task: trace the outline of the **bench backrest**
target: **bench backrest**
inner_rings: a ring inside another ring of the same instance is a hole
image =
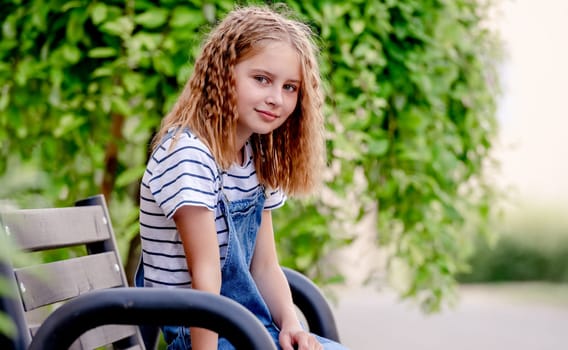
[[[19,293],[20,303],[15,305],[11,311],[17,323],[25,326],[27,334],[21,334],[19,342],[27,346],[41,324],[51,311],[59,305],[84,293],[100,289],[128,286],[124,269],[118,252],[110,219],[103,195],[98,195],[79,202],[76,207],[13,210],[0,213],[1,224],[8,235],[25,252],[55,251],[49,255],[50,259],[59,256],[58,260],[38,263],[28,266],[13,266],[13,283]],[[139,328],[133,325],[108,325],[89,330],[72,345],[72,349],[92,349],[111,344],[117,349],[143,349]],[[64,250],[60,248],[73,248]]]
[[[108,210],[103,195],[98,195],[77,202],[75,207],[13,210],[0,212],[0,226],[24,252],[56,251],[49,254],[50,259],[60,255],[58,260],[17,267],[0,260],[0,277],[8,277],[17,297],[11,298],[0,295],[0,312],[7,313],[20,331],[16,339],[8,339],[0,335],[0,349],[26,350],[40,326],[51,312],[62,304],[88,292],[103,289],[128,286],[125,274],[118,251]],[[125,318],[127,311],[130,322],[119,322],[124,325],[106,325],[89,330],[73,343],[71,349],[94,349],[110,344],[115,349],[144,349],[144,341],[149,349],[155,348],[157,339],[157,325],[167,324],[181,312],[181,324],[187,323],[187,311],[202,315],[203,319],[192,320],[194,325],[216,319],[215,328],[210,329],[219,331],[219,325],[233,327],[225,333],[247,349],[269,349],[273,344],[263,326],[255,318],[244,323],[227,318],[227,314],[217,315],[210,302],[199,309],[201,295],[191,295],[189,290],[185,291],[184,302],[166,312],[168,316],[164,319],[164,312],[158,310],[164,299],[170,299],[170,295],[161,294],[152,299],[139,300],[144,288],[131,288],[128,300],[129,310],[120,311]],[[290,269],[283,268],[291,288],[294,301],[305,318],[310,331],[330,339],[340,341],[331,308],[317,286],[303,275]],[[144,325],[136,314],[137,309],[153,310],[152,322]],[[250,316],[244,308],[231,311],[242,321]],[[215,302],[228,308],[235,306],[218,296]],[[72,254],[59,252],[60,248],[72,248]],[[253,347],[246,345],[248,340],[263,344]],[[129,303],[139,299],[138,309]],[[44,338],[38,335],[35,343]],[[162,319],[157,323],[153,322],[158,318]],[[142,336],[140,329],[146,330]],[[112,321],[116,320],[113,312]]]

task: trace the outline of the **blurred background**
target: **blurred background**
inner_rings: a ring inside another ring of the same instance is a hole
[[[130,277],[139,259],[138,192],[151,138],[190,74],[203,36],[230,8],[243,3],[285,3],[315,30],[321,50],[321,67],[327,98],[325,106],[328,166],[323,190],[310,199],[291,200],[273,215],[281,263],[305,273],[326,292],[334,306],[342,339],[353,350],[384,349],[565,349],[568,339],[563,327],[568,320],[568,215],[567,116],[568,0],[462,0],[242,1],[222,0],[114,1],[63,0],[59,2],[4,0],[0,12],[0,200],[21,207],[63,206],[99,192],[106,195],[125,268]]]
[[[568,319],[568,180],[568,108],[566,104],[568,97],[568,48],[565,36],[568,31],[568,2],[564,0],[513,0],[500,2],[493,13],[491,27],[500,33],[505,47],[504,59],[499,69],[503,91],[498,104],[499,138],[494,153],[501,166],[494,176],[495,181],[505,190],[506,196],[501,218],[496,226],[499,238],[493,246],[481,242],[471,259],[472,273],[461,275],[457,303],[432,316],[422,313],[414,302],[400,300],[390,287],[342,289],[336,307],[340,331],[345,343],[355,350],[372,349],[562,349],[568,347],[568,333],[565,329]],[[360,261],[361,257],[353,254],[353,262]]]

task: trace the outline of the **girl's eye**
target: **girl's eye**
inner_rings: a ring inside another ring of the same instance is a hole
[[[295,92],[299,89],[298,88],[296,85],[292,84],[285,84],[284,87],[285,90],[291,92]]]
[[[265,84],[268,83],[268,78],[264,76],[255,76],[254,79],[261,83]]]

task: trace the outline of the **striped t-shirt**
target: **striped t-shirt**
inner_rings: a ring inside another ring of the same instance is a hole
[[[225,195],[231,201],[247,198],[255,193],[259,185],[253,161],[252,149],[247,141],[245,148],[243,165],[234,164],[228,170],[221,173],[222,178],[221,182],[217,165],[208,147],[187,130],[177,136],[175,146],[171,150],[172,135],[165,137],[161,144],[153,153],[147,165],[142,181],[140,193],[140,230],[144,268],[145,286],[164,287],[191,287],[191,281],[182,244],[172,216],[183,205],[202,206],[215,212],[215,223],[222,265],[226,255],[228,236],[226,221],[218,204],[221,199],[220,186],[222,182]],[[282,206],[286,198],[280,190],[268,191],[264,208],[270,210]]]

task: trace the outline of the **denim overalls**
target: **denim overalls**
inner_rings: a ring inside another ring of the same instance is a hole
[[[250,265],[254,251],[257,234],[260,226],[265,199],[264,187],[259,186],[255,193],[248,198],[230,202],[222,192],[219,204],[226,219],[229,231],[227,253],[222,269],[222,282],[220,294],[238,302],[254,313],[273,338],[279,350],[281,348],[278,341],[279,331],[273,322],[270,312],[260,293],[250,272]],[[161,328],[169,350],[186,350],[191,349],[189,331],[188,327],[172,326],[166,326]],[[326,349],[345,349],[344,347],[327,339],[316,336]],[[231,350],[235,349],[227,339],[219,337],[218,350]],[[142,260],[136,274],[136,286],[143,286],[143,267]]]

